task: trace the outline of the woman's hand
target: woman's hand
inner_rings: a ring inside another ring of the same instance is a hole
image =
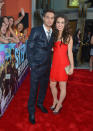
[[[9,40],[13,39],[11,38],[13,37],[7,37],[4,39]]]
[[[68,74],[71,75],[73,74],[74,69],[75,68],[71,67]]]
[[[1,3],[0,1],[0,7],[1,9],[4,4],[3,0]]]
[[[21,14],[24,18],[25,14],[24,9],[22,7],[21,9]]]
[[[51,50],[52,51],[54,51],[53,47]]]

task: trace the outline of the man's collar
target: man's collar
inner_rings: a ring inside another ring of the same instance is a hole
[[[48,31],[43,23],[43,27],[45,31],[45,32],[49,32],[50,31],[52,34],[52,28],[49,29],[51,30]]]

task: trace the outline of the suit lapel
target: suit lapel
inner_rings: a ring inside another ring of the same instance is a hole
[[[41,27],[43,36],[48,42],[46,34],[44,30],[43,25]]]
[[[51,40],[53,39],[53,32],[52,32],[50,40],[48,41],[46,34],[44,30],[43,25],[41,26],[43,38],[45,38],[48,43],[52,41]]]

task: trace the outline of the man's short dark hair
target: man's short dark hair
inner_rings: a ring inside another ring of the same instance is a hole
[[[43,13],[43,17],[45,17],[46,13],[49,13],[47,12],[52,13],[55,15],[55,11],[51,9],[46,9],[48,10],[44,10]]]

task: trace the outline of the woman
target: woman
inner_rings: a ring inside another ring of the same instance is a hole
[[[6,43],[4,44],[13,43],[18,43],[19,41],[18,37],[16,36],[12,30],[11,29],[11,33],[13,34],[13,37],[10,37],[6,36],[7,31],[7,27],[4,25],[6,25],[3,20],[4,19],[0,19],[0,43]]]
[[[21,42],[25,43],[25,42],[27,39],[27,29],[24,29],[24,27],[23,23],[19,23],[17,26],[16,30],[16,34]]]
[[[8,28],[9,24],[9,21],[7,16],[3,16],[2,18],[4,23],[5,23],[6,28]]]
[[[80,45],[81,41],[81,33],[80,29],[77,29],[77,30],[74,36],[73,42],[74,44],[73,45],[73,49],[74,61],[76,68],[78,64],[77,60],[77,56]]]
[[[6,37],[7,28],[5,23],[4,23],[2,19],[0,19],[0,43],[3,43],[8,44],[9,42],[9,41]]]
[[[66,96],[66,84],[68,79],[68,75],[66,73],[65,68],[69,65],[71,66],[69,71],[69,75],[71,75],[73,72],[74,67],[73,60],[73,55],[72,50],[73,42],[69,27],[68,22],[68,21],[64,15],[61,15],[57,16],[55,20],[54,31],[54,51],[52,65],[50,75],[50,86],[53,97],[53,105],[51,106],[51,110],[53,110],[53,113],[57,114],[62,107],[63,102]],[[58,81],[59,82],[60,92],[60,96],[58,101],[57,94],[57,90],[56,85]]]
[[[19,24],[24,17],[25,15],[24,9],[22,7],[21,10],[21,16],[16,20],[15,21],[13,16],[9,16],[8,18],[9,22],[9,25],[13,28],[15,28],[17,24]]]
[[[24,9],[22,7],[21,10],[21,16],[16,20],[15,21],[13,16],[9,16],[8,18],[9,26],[7,33],[8,38],[9,37],[13,36],[17,38],[18,39],[16,36],[16,32],[15,34],[16,30],[15,32],[17,24],[19,24],[24,17],[25,15]]]
[[[90,48],[91,46],[90,53],[90,72],[92,72],[93,62],[93,34],[92,34],[90,42]]]

